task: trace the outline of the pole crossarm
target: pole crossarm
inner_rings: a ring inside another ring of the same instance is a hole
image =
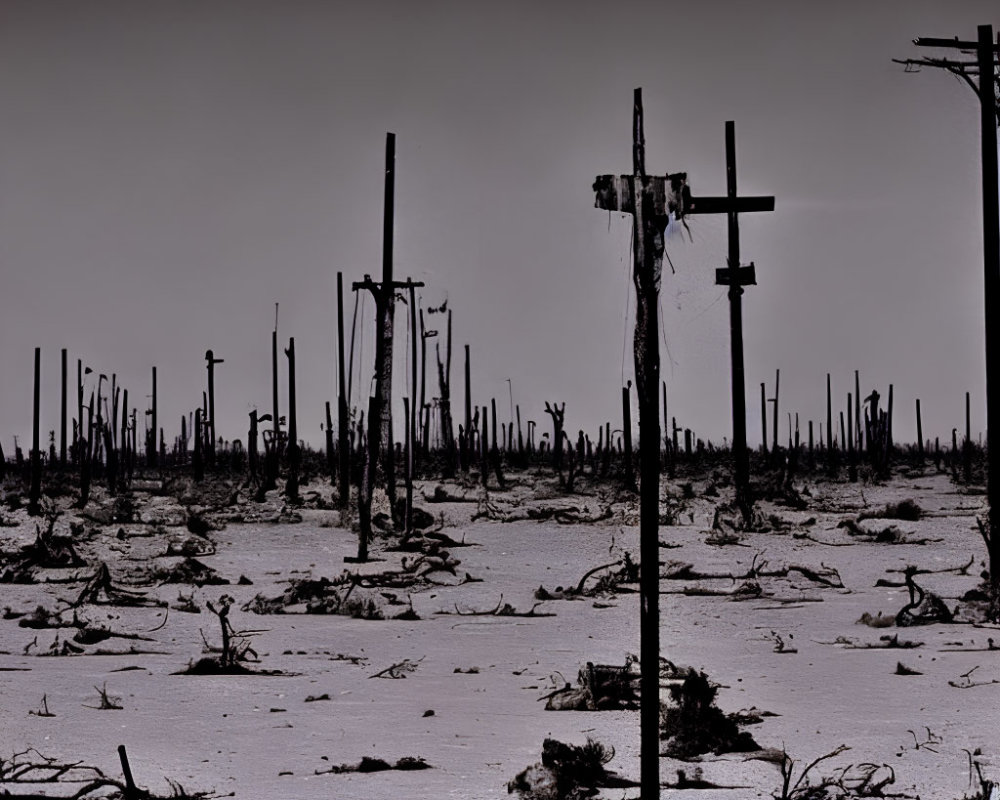
[[[919,37],[912,40],[915,46],[922,46],[940,48],[958,49],[972,53],[976,52],[979,46],[979,41],[966,41],[960,40],[956,37],[952,39],[931,37]],[[993,52],[1000,52],[1000,44],[994,44],[992,47]]]
[[[369,275],[365,275],[364,280],[352,283],[352,291],[366,290],[370,291],[377,300],[381,299],[383,294],[386,290],[386,285],[382,282],[373,281]],[[392,281],[389,285],[389,290],[416,288],[420,288],[425,286],[425,282],[401,281]]]
[[[767,212],[773,211],[775,206],[775,198],[771,196],[759,196],[731,198],[723,196],[724,197],[690,197],[690,205],[687,210],[688,215],[727,213],[731,211],[738,213]]]

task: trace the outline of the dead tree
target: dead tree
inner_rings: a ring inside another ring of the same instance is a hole
[[[291,500],[296,502],[299,498],[299,488],[301,457],[301,451],[298,443],[297,430],[296,381],[295,341],[293,336],[289,341],[289,346],[284,351],[288,361],[288,401],[289,405],[288,428],[288,476],[285,488],[285,495]]]
[[[554,428],[552,441],[553,453],[553,468],[559,473],[562,468],[562,462],[563,448],[562,444],[564,425],[565,403],[564,401],[561,407],[557,405],[550,405],[548,401],[545,402],[545,411],[552,419]]]

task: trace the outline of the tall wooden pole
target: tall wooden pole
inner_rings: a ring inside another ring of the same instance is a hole
[[[223,359],[216,359],[212,350],[208,350],[205,355],[208,378],[207,382],[208,388],[208,421],[209,441],[206,455],[209,465],[214,467],[215,463],[216,431],[215,402],[215,386],[214,377],[215,365],[223,362]]]
[[[924,448],[922,424],[921,411],[921,402],[918,397],[916,400],[916,414],[917,436],[917,441],[918,455],[921,467],[923,466],[924,459],[925,455]]]
[[[32,448],[30,456],[30,467],[31,471],[29,503],[29,514],[36,515],[40,513],[41,470],[40,434],[40,348],[36,347],[34,351],[34,372]]]
[[[278,342],[277,338],[278,316],[278,304],[276,304],[276,312],[275,325],[272,335],[272,427],[273,437],[272,460],[269,471],[268,480],[272,481],[277,477],[279,460],[280,446],[279,390],[278,385]]]
[[[1000,200],[998,194],[997,114],[995,53],[1000,52],[1000,45],[995,44],[992,25],[980,25],[977,29],[977,41],[973,43],[951,39],[916,39],[916,45],[965,50],[977,49],[976,69],[979,77],[977,91],[980,105],[983,222],[984,226],[984,274],[986,381],[987,467],[987,498],[989,507],[986,534],[988,545],[990,584],[989,618],[994,621],[1000,620],[1000,363],[1000,328],[991,317],[991,310],[1000,302]],[[961,75],[969,80],[964,70]]]
[[[411,406],[408,415],[408,433],[409,437],[408,456],[408,467],[410,479],[410,484],[408,488],[408,508],[412,506],[412,481],[415,471],[417,443],[417,421],[418,411],[417,400],[418,378],[418,359],[417,338],[418,332],[417,323],[418,319],[416,305],[415,286],[408,276],[411,336]],[[408,526],[412,521],[412,510],[410,511],[411,518],[408,522]]]
[[[68,378],[67,349],[63,348],[61,351],[61,402],[60,425],[60,446],[59,459],[61,468],[65,468],[67,459],[67,406]]]
[[[84,436],[83,419],[84,398],[83,375],[83,370],[82,359],[78,359],[77,364],[77,422],[74,440],[76,447],[75,451],[74,462],[78,464],[82,463],[82,441]]]
[[[392,344],[395,296],[393,282],[395,143],[395,134],[388,131],[386,135],[385,158],[382,272],[382,293],[381,302],[377,303],[379,319],[376,342],[376,400],[379,417],[380,443],[385,484],[391,508],[395,509],[395,485],[392,416]]]
[[[339,466],[339,503],[342,509],[347,506],[350,494],[349,472],[350,470],[348,436],[348,404],[347,387],[345,374],[345,347],[343,293],[343,272],[337,272],[338,333],[338,452]]]
[[[288,457],[288,477],[285,489],[285,495],[291,499],[298,500],[299,480],[299,469],[301,461],[301,454],[298,442],[297,431],[296,371],[295,338],[290,336],[289,345],[285,350],[288,364]]]
[[[760,386],[761,404],[762,439],[762,452],[765,457],[768,453],[767,436],[766,401],[766,394],[765,383],[761,382]]]
[[[464,373],[465,379],[465,395],[464,399],[465,409],[465,429],[471,449],[472,443],[472,412],[471,389],[470,347],[467,343],[464,347],[465,351]]]
[[[423,309],[419,309],[419,314],[420,336],[421,341],[420,350],[420,382],[419,405],[414,408],[419,423],[423,423],[426,404],[426,346],[427,334],[424,321]],[[421,432],[421,437],[420,448],[426,453],[429,447],[427,435],[423,432],[428,429],[424,426]]]
[[[862,432],[861,405],[859,371],[855,370],[854,416],[855,430],[851,435],[856,436],[856,447],[859,461],[862,454],[864,444]]]
[[[985,313],[987,386],[986,397],[987,439],[987,494],[989,505],[989,568],[991,584],[991,619],[1000,618],[1000,363],[1000,326],[991,317],[991,312],[1000,302],[1000,210],[998,196],[997,113],[995,92],[994,42],[992,25],[980,25],[978,29],[977,57],[979,69],[979,91],[982,146],[982,193],[984,228]]]
[[[641,712],[640,770],[641,796],[646,800],[659,799],[659,705],[659,561],[658,528],[660,464],[658,455],[659,429],[659,411],[658,396],[660,363],[657,307],[662,263],[657,257],[655,246],[654,200],[651,183],[646,182],[642,95],[641,88],[634,90],[633,115],[633,165],[635,200],[633,247],[634,281],[637,295],[634,352],[639,418],[640,478],[640,668]]]
[[[833,427],[832,404],[831,376],[828,372],[826,385],[827,391],[827,456],[832,465],[833,451]]]
[[[971,420],[971,407],[970,392],[965,392],[965,435],[963,445],[963,467],[964,479],[966,483],[971,482],[972,462]]]
[[[147,450],[147,460],[148,466],[153,467],[157,466],[158,460],[158,456],[157,437],[158,433],[157,420],[157,369],[154,365],[152,370],[151,438]]]
[[[742,332],[742,296],[744,291],[738,276],[740,264],[740,247],[738,217],[736,209],[737,190],[736,177],[735,128],[733,121],[726,121],[725,126],[728,214],[728,280],[729,284],[732,399],[734,476],[737,506],[741,511],[746,522],[750,522],[752,503],[749,480],[749,463],[746,445],[746,410],[743,337]]]
[[[778,434],[779,404],[780,374],[780,369],[776,369],[775,390],[773,401],[774,405],[773,410],[772,435],[773,443],[773,450],[776,456],[780,454],[779,438]],[[828,437],[828,444],[830,443]]]

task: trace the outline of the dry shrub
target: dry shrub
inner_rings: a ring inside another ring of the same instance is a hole
[[[897,503],[890,503],[881,509],[873,511],[865,512],[859,515],[858,521],[869,519],[895,519],[907,521],[918,521],[923,515],[923,510],[913,499],[905,499]]]
[[[718,689],[710,683],[705,673],[689,669],[682,683],[673,685],[668,689],[675,706],[664,706],[661,710],[661,738],[666,740],[664,752],[669,756],[683,760],[707,753],[747,752],[761,749],[751,735],[740,730],[735,717],[726,714],[714,704]]]
[[[614,756],[615,751],[588,737],[586,744],[581,746],[567,744],[548,738],[543,741],[541,761],[529,766],[508,783],[508,793],[515,793],[523,800],[582,800],[595,794],[598,788],[607,784],[609,776],[605,766]]]

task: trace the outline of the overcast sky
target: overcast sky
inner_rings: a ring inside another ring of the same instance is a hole
[[[863,394],[895,384],[897,437],[914,438],[914,398],[922,398],[925,435],[946,438],[963,422],[965,390],[973,392],[973,429],[983,427],[985,378],[980,153],[977,97],[956,77],[933,70],[908,75],[891,58],[919,56],[914,36],[975,38],[977,24],[1000,26],[1000,8],[991,2],[412,2],[49,2],[0,0],[0,440],[10,456],[15,435],[30,436],[33,348],[43,348],[43,430],[58,429],[59,352],[118,379],[143,414],[153,365],[159,369],[161,423],[170,442],[205,387],[205,350],[225,360],[216,370],[218,434],[246,440],[247,412],[270,407],[270,337],[278,302],[280,342],[296,338],[300,436],[321,445],[324,401],[335,398],[336,272],[349,282],[381,273],[384,134],[397,135],[395,274],[423,281],[422,306],[448,305],[454,312],[453,396],[461,409],[463,344],[471,345],[474,403],[496,397],[502,421],[509,417],[509,395],[545,431],[544,400],[565,402],[568,430],[620,423],[620,386],[633,374],[629,220],[593,208],[593,176],[631,170],[631,90],[643,87],[649,172],[687,171],[695,195],[725,192],[724,122],[736,122],[739,191],[776,196],[775,212],[741,216],[742,259],[756,262],[758,282],[744,297],[749,440],[760,441],[759,384],[781,370],[781,408],[824,421],[826,372],[842,407],[860,369]],[[677,422],[717,441],[730,434],[728,311],[723,289],[712,284],[726,254],[726,219],[698,217],[669,239],[662,294],[662,372]],[[367,396],[372,356],[372,303],[364,305],[363,350],[352,402]],[[406,393],[406,306],[397,309],[396,398]]]

